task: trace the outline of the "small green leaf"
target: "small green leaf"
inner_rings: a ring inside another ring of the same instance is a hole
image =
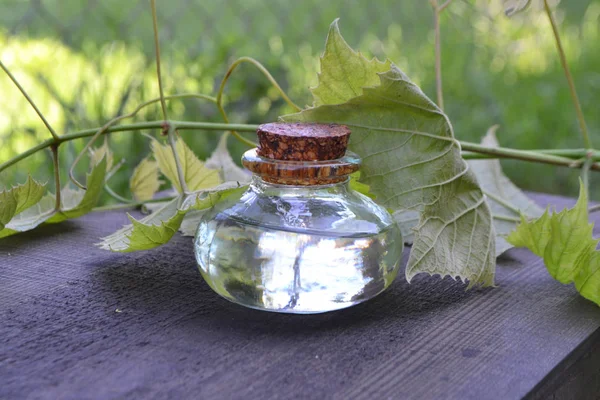
[[[91,171],[87,176],[86,185],[88,190],[77,189],[73,189],[66,187],[61,190],[61,200],[62,204],[61,211],[57,213],[47,220],[48,223],[57,223],[65,220],[79,217],[90,212],[97,203],[103,190],[106,173],[107,160],[103,157],[97,164],[93,164]]]
[[[371,198],[375,200],[376,196],[370,192],[370,188],[367,184],[360,182],[360,176],[361,178],[360,170],[350,175],[350,180],[349,185],[351,189]]]
[[[581,295],[587,299],[592,301],[598,305],[600,305],[600,252],[596,251],[591,254],[588,263],[581,263],[581,267],[578,274],[575,279],[575,287]]]
[[[12,220],[14,216],[29,208],[41,200],[45,188],[45,184],[41,184],[35,180],[30,175],[24,184],[18,185],[8,190],[0,192],[0,231]]]
[[[169,202],[152,214],[143,218],[139,221],[128,214],[128,217],[132,224],[126,226],[109,236],[102,238],[102,242],[97,245],[103,249],[118,252],[128,252],[151,249],[160,245],[168,242],[177,230],[186,212],[179,209],[178,206],[182,199],[178,197]]]
[[[593,224],[589,223],[587,208],[587,197],[582,184],[578,201],[574,208],[564,210],[559,213],[554,213],[545,212],[541,217],[529,222],[523,215],[521,224],[506,239],[515,246],[528,248],[537,255],[543,257],[549,272],[556,279],[562,283],[569,283],[573,281],[586,257],[595,250],[598,240],[592,239]]]
[[[359,52],[355,52],[346,42],[341,35],[338,24],[338,18],[331,24],[326,43],[325,51],[320,59],[321,69],[318,86],[311,89],[314,99],[314,106],[326,104],[340,104],[360,95],[364,87],[378,85],[379,81],[377,74],[390,70],[391,64],[389,60],[381,62],[375,58],[368,60]]]
[[[179,228],[187,212],[191,210],[204,210],[210,208],[223,198],[228,196],[241,188],[237,183],[226,183],[208,190],[195,192],[189,195],[182,195],[163,205],[160,209],[138,221],[130,215],[128,216],[132,224],[126,226],[109,236],[102,238],[102,242],[97,244],[100,248],[117,252],[129,252],[152,249],[168,242]]]
[[[113,153],[108,146],[107,141],[103,141],[105,142],[99,147],[95,148],[89,148],[90,156],[90,165],[97,165],[102,158],[106,158],[106,169],[109,170],[113,167],[113,160],[114,158]]]
[[[251,174],[238,166],[233,160],[227,148],[227,141],[229,134],[227,132],[221,136],[217,147],[210,157],[205,163],[205,168],[214,169],[219,171],[220,178],[223,182],[232,181],[236,181],[242,183],[248,183],[251,178]]]
[[[190,191],[196,191],[213,187],[221,183],[218,171],[207,168],[195,155],[182,139],[177,139],[176,146],[177,151],[181,164],[185,181]],[[153,139],[151,145],[152,150],[161,172],[172,184],[179,193],[183,192],[180,185],[175,160],[170,146],[160,144],[157,139]]]
[[[29,176],[25,183],[4,191],[0,192],[0,238],[13,234],[18,232],[14,221],[21,214],[37,203],[42,199],[46,184],[41,184]]]
[[[157,162],[147,157],[144,159],[136,166],[130,179],[130,189],[134,198],[138,201],[146,201],[152,199],[159,188],[161,183],[159,179],[159,170]]]
[[[543,258],[545,265],[552,277],[564,284],[575,282],[576,289],[586,298],[600,305],[600,253],[595,250],[599,240],[592,238],[593,226],[589,221],[587,209],[588,205],[587,196],[583,184],[581,184],[579,199],[573,208],[564,210],[558,213],[546,211],[542,216],[529,222],[523,215],[521,224],[506,239],[512,244],[519,247],[527,247],[535,254]]]
[[[103,157],[98,163],[93,165],[91,172],[87,176],[87,190],[73,189],[66,187],[61,190],[61,211],[55,212],[55,194],[49,194],[41,198],[43,186],[34,181],[28,188],[29,181],[19,189],[21,194],[26,193],[27,200],[18,201],[17,209],[24,210],[16,215],[0,232],[0,238],[33,229],[43,223],[57,223],[72,218],[76,218],[89,212],[96,204],[103,189],[106,172],[106,158]],[[0,210],[0,219],[4,214],[4,203],[2,200]]]
[[[47,194],[37,203],[15,216],[6,226],[3,230],[0,230],[0,238],[6,237],[15,234],[31,230],[35,228],[50,218],[55,212],[54,208],[55,204],[55,199],[53,194]]]
[[[384,73],[382,63],[367,60],[349,47],[341,37],[335,21],[329,33],[314,104],[323,104],[296,114],[281,117],[284,121],[299,122],[337,123],[349,126],[352,131],[349,148],[363,158],[361,182],[367,184],[379,203],[394,212],[412,210],[422,213],[415,231],[415,238],[406,271],[408,281],[419,272],[457,277],[474,285],[492,285],[495,271],[495,235],[490,210],[473,174],[461,156],[460,149],[447,116],[401,71],[394,64],[386,64],[388,68]],[[360,73],[350,74],[347,65],[353,65]],[[324,95],[327,90],[339,95],[328,97]]]
[[[200,208],[196,207],[190,210],[185,216],[183,220],[181,225],[180,230],[183,236],[194,236],[201,220],[204,215],[211,208]],[[217,202],[221,202],[234,195],[246,190],[246,186],[234,187],[232,186],[231,188],[220,192],[219,197]]]

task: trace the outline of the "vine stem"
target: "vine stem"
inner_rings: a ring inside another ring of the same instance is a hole
[[[441,38],[440,17],[440,13],[442,9],[448,6],[451,0],[448,0],[445,4],[444,2],[443,8],[439,6],[437,0],[429,0],[433,10],[434,22],[435,44],[435,64],[436,86],[436,90],[438,107],[443,111],[444,110],[443,93],[442,79],[441,58]]]
[[[453,0],[445,0],[447,1],[438,7],[439,12],[441,12],[449,6],[452,1]]]
[[[54,210],[59,213],[61,209],[61,185],[60,180],[59,159],[58,150],[59,144],[51,144],[51,149],[53,161],[53,165],[55,182],[55,188],[56,192],[55,197],[55,206]]]
[[[229,130],[234,129],[238,131],[255,132],[258,126],[257,125],[216,123],[202,122],[178,121],[170,121],[177,125],[178,130],[186,129],[209,130]],[[150,129],[163,129],[166,121],[152,121],[112,126],[103,131],[102,134],[106,134],[114,132],[136,131]],[[0,172],[22,160],[44,149],[45,149],[58,142],[53,139],[49,139],[16,156],[0,165]],[[58,143],[94,136],[98,132],[98,128],[92,128],[63,135],[59,138]]]
[[[596,151],[589,151],[585,149],[538,149],[534,150],[527,150],[529,151],[537,153],[559,156],[577,160],[580,159],[590,158],[595,161],[600,161],[600,152]],[[496,158],[496,157],[488,154],[471,152],[472,151],[463,151],[462,155],[464,159],[483,159]],[[469,142],[459,142],[465,146],[477,145]]]
[[[217,104],[221,104],[225,85],[232,73],[240,64],[245,63],[249,63],[255,66],[269,81],[277,90],[281,96],[286,102],[288,105],[298,112],[303,110],[291,100],[284,91],[267,69],[258,61],[250,57],[245,56],[239,58],[231,64],[226,73],[220,85],[216,100],[217,100]]]
[[[594,164],[592,159],[591,158],[587,158],[583,163],[581,170],[581,177],[586,195],[589,199],[589,171],[592,165]]]
[[[85,190],[87,188],[75,178],[74,171],[76,166],[80,161],[83,155],[84,155],[101,134],[108,132],[109,128],[113,126],[118,122],[125,119],[134,117],[140,111],[147,106],[155,103],[161,101],[161,98],[155,98],[138,105],[131,113],[115,117],[97,130],[90,140],[78,154],[73,162],[69,171],[69,176],[72,182],[79,187]],[[207,95],[199,94],[177,94],[163,97],[166,100],[192,98],[197,98],[206,100],[211,102],[216,103],[216,98]]]
[[[178,176],[179,181],[181,189],[184,194],[188,194],[189,192],[185,178],[185,176],[178,154],[176,146],[176,125],[171,120],[168,124],[168,140],[173,154]]]
[[[227,124],[229,121],[227,115],[222,104],[222,100],[225,86],[233,71],[242,63],[250,63],[258,69],[277,90],[286,103],[296,111],[301,111],[301,108],[294,103],[287,95],[267,69],[258,61],[250,57],[241,57],[232,63],[228,69],[220,85],[216,99],[216,104],[223,119]],[[236,131],[232,130],[231,132],[235,138],[252,147],[256,147],[256,143],[243,137]]]
[[[179,183],[183,193],[188,194],[188,189],[187,184],[177,150],[176,145],[176,125],[173,121],[169,121],[166,106],[165,98],[163,90],[161,70],[160,54],[160,46],[158,32],[158,24],[157,19],[156,4],[155,0],[151,0],[151,8],[153,20],[154,41],[156,57],[156,63],[157,77],[159,89],[159,93],[162,111],[165,122],[163,126],[163,133],[166,131],[176,167],[178,175]]]
[[[132,200],[125,198],[114,191],[109,185],[105,183],[104,188],[107,193],[112,197],[117,200],[128,204],[132,204],[133,202]]]
[[[501,220],[510,222],[514,222],[518,223],[522,222],[521,219],[515,217],[511,217],[502,215],[492,215],[493,219]]]
[[[117,193],[109,186],[108,182],[114,175],[125,163],[125,159],[121,159],[111,170],[107,172],[105,179],[104,186],[105,191],[112,197],[117,200],[121,202],[129,203],[133,203],[135,200],[125,198]],[[109,136],[105,136],[106,139]]]
[[[532,151],[494,147],[488,147],[473,143],[467,142],[459,142],[462,149],[478,153],[486,154],[498,158],[506,158],[543,163],[548,164],[568,167],[573,168],[581,168],[581,165],[574,163],[572,159],[560,156]],[[600,164],[596,163],[590,164],[590,169],[595,170],[600,170]]]
[[[46,119],[38,108],[35,103],[13,75],[0,60],[0,67],[8,76],[21,92],[26,99],[38,115],[52,136],[54,140],[59,140],[59,136]]]
[[[114,175],[125,163],[125,159],[121,159],[117,164],[113,166],[111,170],[107,171],[105,178],[105,183],[109,181]]]
[[[156,63],[157,77],[159,89],[160,99],[161,106],[164,120],[168,120],[168,117],[166,105],[164,97],[162,81],[161,72],[160,52],[160,48],[158,32],[158,27],[156,7],[155,0],[151,0],[151,8],[153,20],[154,41],[156,57]]]
[[[600,210],[600,204],[597,204],[588,208],[588,213],[592,213]]]
[[[582,167],[578,165],[574,165],[573,160],[585,157],[587,153],[595,161],[600,161],[600,151],[588,151],[584,149],[563,149],[551,150],[547,149],[535,150],[519,150],[510,148],[496,147],[492,148],[469,142],[459,141],[465,159],[492,159],[496,158],[515,159],[574,168]],[[215,123],[207,122],[170,121],[176,125],[178,130],[208,130],[250,132],[255,132],[259,125],[247,124]],[[165,120],[151,121],[113,126],[107,128],[101,134],[107,134],[115,132],[131,132],[140,130],[164,128]],[[55,144],[54,139],[48,139],[24,152],[1,164],[0,165],[0,172],[36,153]],[[92,128],[63,135],[59,139],[59,143],[93,136],[98,132],[98,128]],[[600,170],[600,165],[592,164],[591,170]]]
[[[574,83],[574,81],[568,65],[557,25],[551,9],[548,3],[548,0],[544,0],[544,7],[552,28],[558,53],[569,87],[571,96],[576,112],[580,130],[583,136],[584,144],[588,149],[592,149],[592,144],[588,132],[584,116]]]

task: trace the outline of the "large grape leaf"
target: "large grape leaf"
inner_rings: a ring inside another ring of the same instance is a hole
[[[381,62],[375,58],[368,60],[348,46],[339,32],[338,18],[331,25],[326,42],[325,50],[320,59],[321,67],[318,86],[311,89],[314,100],[314,106],[343,103],[361,94],[363,87],[378,85],[379,81],[377,74],[388,71],[391,65],[390,61]],[[332,65],[336,65],[336,68],[328,68]]]
[[[510,234],[507,239],[510,243],[518,247],[526,247],[542,258],[551,276],[560,282],[566,284],[573,282],[582,296],[600,305],[600,253],[596,249],[599,240],[592,238],[593,226],[589,221],[587,208],[588,204],[585,188],[582,183],[578,201],[572,209],[566,209],[558,213],[546,211],[540,218],[528,221],[526,217],[522,216],[522,221],[515,231]]]
[[[179,156],[184,178],[189,191],[197,191],[210,188],[216,186],[222,182],[220,178],[218,170],[212,170],[206,167],[203,162],[198,159],[191,149],[187,146],[183,140],[179,138],[176,142],[176,148]],[[183,192],[180,184],[175,161],[171,147],[165,144],[161,144],[158,140],[152,139],[151,146],[154,157],[158,163],[161,172],[172,184],[179,194]]]
[[[510,220],[523,215],[529,218],[535,218],[541,216],[545,210],[536,204],[523,192],[503,173],[499,159],[483,159],[481,160],[472,160],[468,162],[486,196],[494,218],[494,225],[496,233],[496,255],[500,255],[513,246],[506,241],[505,237],[515,229],[517,222]],[[480,143],[488,147],[498,147],[499,144],[495,134],[497,126],[490,128]]]
[[[391,63],[388,71],[380,74],[379,65],[360,61],[365,73],[378,78],[378,84],[363,88],[356,96],[339,103],[339,96],[334,103],[306,109],[299,113],[282,117],[284,121],[333,123],[346,124],[352,131],[349,148],[363,158],[361,181],[368,185],[380,204],[391,210],[415,210],[421,213],[420,221],[415,230],[415,238],[406,271],[408,281],[419,272],[459,278],[471,284],[492,285],[495,271],[495,235],[490,211],[475,177],[460,154],[460,147],[454,138],[451,124],[446,116],[405,74]],[[345,85],[353,90],[358,85],[373,81],[342,73],[346,68],[339,63],[363,57],[347,46],[334,21],[329,32],[326,49],[334,47],[339,56],[333,57],[323,56],[318,86]],[[318,97],[317,103],[325,101],[326,97]],[[336,46],[328,45],[333,40]]]
[[[473,160],[468,161],[486,197],[492,213],[496,235],[496,257],[513,247],[505,238],[517,225],[521,214],[531,218],[539,217],[545,211],[526,196],[503,172],[499,160],[495,159]],[[418,225],[420,213],[410,210],[394,212],[394,217],[400,226],[405,243],[413,243],[413,229]],[[488,147],[499,147],[495,132],[498,126],[493,126],[488,131],[480,143]]]
[[[181,195],[165,204],[158,210],[138,221],[128,214],[131,224],[106,237],[102,238],[102,242],[97,244],[100,248],[117,252],[129,252],[152,249],[168,242],[179,228],[186,213],[192,210],[205,210],[215,205],[217,202],[243,188],[236,182],[228,182],[214,188],[195,192],[188,195]]]

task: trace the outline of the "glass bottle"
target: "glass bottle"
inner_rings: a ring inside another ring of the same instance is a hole
[[[401,233],[389,212],[369,198],[351,189],[348,176],[360,168],[360,158],[346,150],[349,133],[347,127],[335,125],[273,123],[261,126],[258,131],[259,147],[246,152],[242,159],[243,165],[253,173],[252,181],[245,192],[229,197],[204,215],[197,230],[194,245],[196,257],[201,274],[214,291],[232,302],[256,309],[287,313],[318,313],[345,308],[372,298],[386,289],[397,275],[403,248]]]

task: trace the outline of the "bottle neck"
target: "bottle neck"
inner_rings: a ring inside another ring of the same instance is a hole
[[[304,193],[308,194],[312,192],[324,190],[330,192],[347,192],[349,189],[349,185],[350,179],[347,177],[342,181],[332,183],[316,185],[305,185],[281,184],[270,182],[264,179],[258,174],[254,173],[252,178],[251,185],[254,190],[268,195],[270,192],[277,193],[284,191],[295,192],[293,193],[300,194]]]
[[[338,159],[319,161],[295,161],[272,159],[259,156],[256,149],[252,149],[243,154],[242,160],[242,164],[249,170],[261,178],[264,182],[280,186],[285,186],[298,187],[302,186],[311,187],[328,186],[346,182],[350,174],[356,172],[360,167],[360,158],[352,153],[348,152],[342,157]]]

